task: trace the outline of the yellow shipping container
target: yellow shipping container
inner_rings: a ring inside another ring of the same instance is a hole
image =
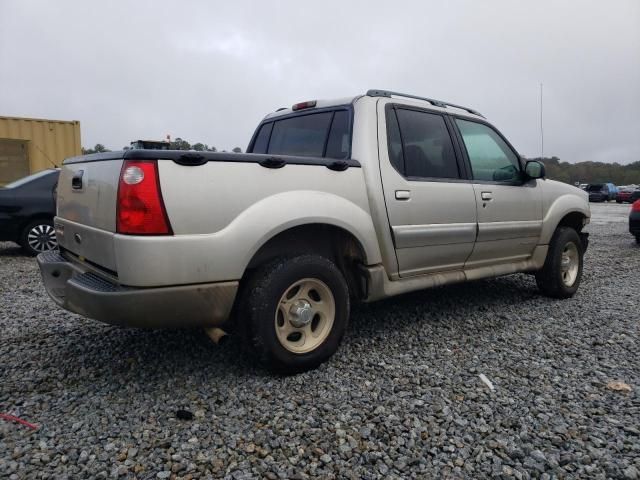
[[[25,176],[49,168],[60,166],[65,158],[81,154],[80,121],[67,121],[9,117],[0,116],[0,186]]]

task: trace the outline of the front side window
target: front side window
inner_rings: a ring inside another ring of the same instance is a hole
[[[520,179],[520,167],[518,157],[495,130],[485,125],[471,121],[456,119],[456,123],[462,136],[471,165],[474,180],[487,181],[498,181],[511,182]]]
[[[389,156],[394,167],[407,177],[456,179],[460,177],[452,142],[443,117],[439,115],[420,111],[399,108],[389,111],[388,121],[389,135]]]
[[[273,121],[263,124],[256,135],[251,153],[282,155],[334,158],[339,159],[349,158],[351,144],[350,115],[347,110],[335,110],[294,116]]]

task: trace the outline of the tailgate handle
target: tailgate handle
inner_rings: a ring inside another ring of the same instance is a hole
[[[72,189],[77,190],[79,190],[83,188],[83,178],[84,170],[79,170],[73,175],[71,185],[72,183]]]
[[[262,167],[274,169],[278,169],[283,167],[286,165],[286,161],[282,159],[274,157],[267,157],[259,162],[259,163]]]
[[[208,159],[204,155],[196,153],[186,153],[179,156],[178,158],[174,159],[174,162],[180,165],[187,166],[199,166],[204,164],[208,162]]]

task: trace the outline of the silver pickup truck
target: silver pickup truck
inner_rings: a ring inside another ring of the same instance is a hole
[[[574,295],[580,282],[587,236],[582,230],[591,217],[586,193],[578,188],[546,179],[543,164],[522,159],[500,132],[475,110],[432,99],[373,89],[364,95],[329,101],[308,101],[268,114],[257,128],[246,154],[148,150],[131,150],[70,158],[64,162],[58,186],[56,230],[60,250],[37,257],[47,291],[60,307],[106,323],[142,327],[204,327],[215,340],[230,331],[242,336],[256,357],[270,368],[292,373],[316,367],[335,352],[345,331],[352,301],[368,302],[416,290],[520,272],[534,273],[541,293],[562,299]]]

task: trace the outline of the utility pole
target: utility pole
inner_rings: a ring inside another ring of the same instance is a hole
[[[544,158],[544,142],[543,119],[543,84],[541,81],[540,86],[540,128],[541,150],[541,160],[545,159]]]

